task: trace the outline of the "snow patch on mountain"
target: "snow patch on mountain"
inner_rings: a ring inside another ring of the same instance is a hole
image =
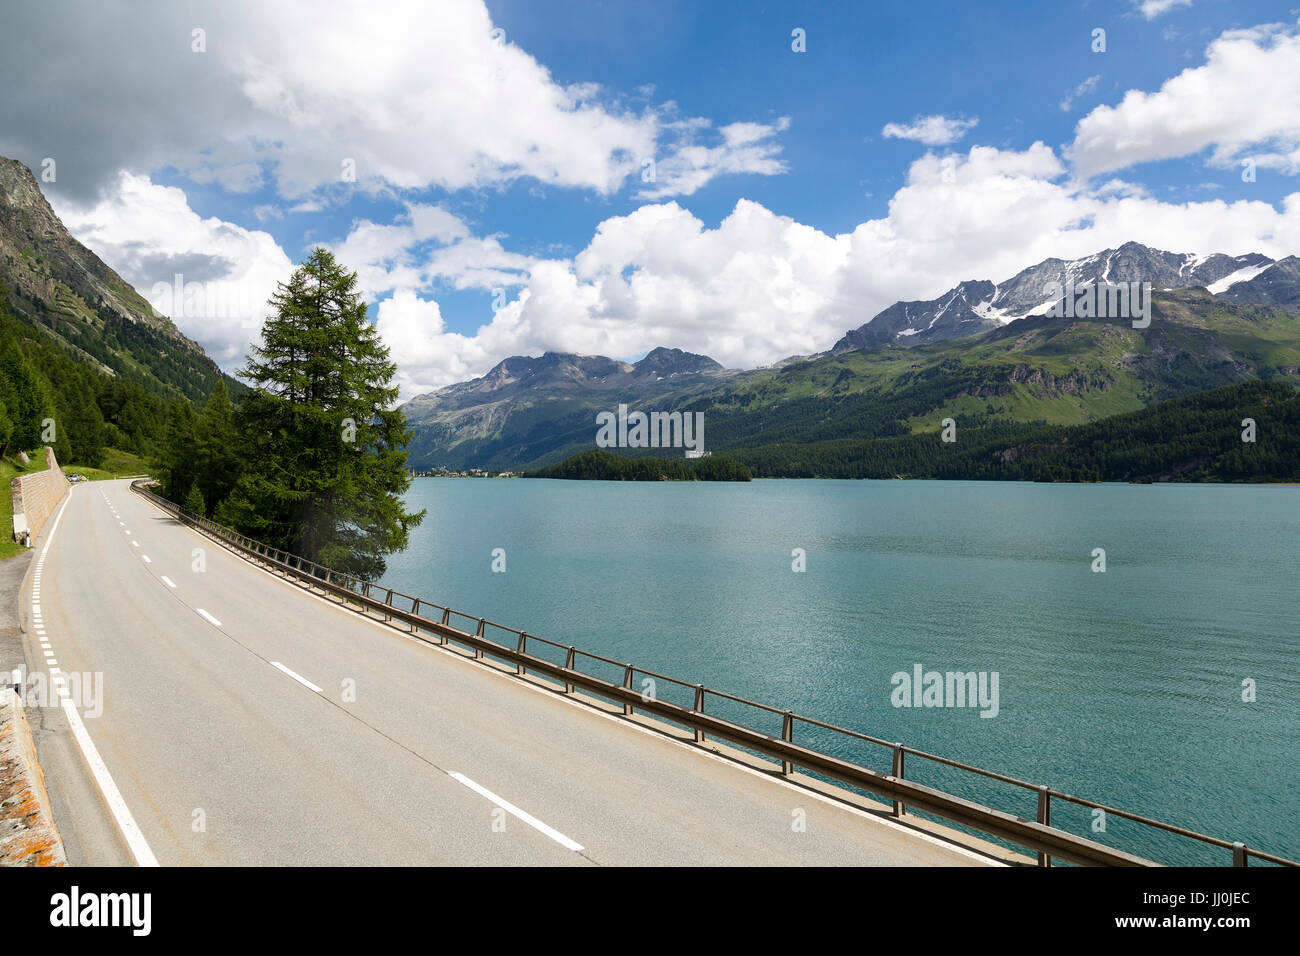
[[[1248,266],[1230,274],[1210,284],[1205,288],[1212,294],[1219,295],[1237,283],[1249,281],[1273,266],[1275,264],[1271,262],[1255,266]]]

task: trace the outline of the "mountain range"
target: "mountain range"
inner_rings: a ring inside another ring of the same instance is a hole
[[[558,353],[506,359],[481,378],[422,395],[403,407],[415,432],[410,463],[417,468],[514,468],[543,466],[593,445],[595,414],[621,403],[664,411],[705,411],[710,448],[726,450],[778,443],[899,435],[936,428],[945,416],[971,426],[1001,421],[1080,424],[1197,391],[1259,378],[1300,383],[1300,259],[1169,253],[1131,242],[1078,260],[1047,259],[1002,282],[966,280],[935,300],[896,303],[845,335],[830,351],[748,371],[728,370],[706,356],[660,348],[633,365],[602,357]],[[1055,299],[1044,291],[1052,282],[1081,289],[1099,283],[1151,282],[1152,325],[1134,330],[1128,320],[1054,317],[1046,314]]]
[[[514,357],[502,361],[481,378],[443,388],[408,402],[402,407],[414,432],[409,461],[418,470],[437,466],[476,467],[480,462],[503,463],[501,467],[543,459],[554,460],[591,445],[595,410],[614,410],[619,403],[649,402],[674,404],[708,391],[740,373],[725,369],[712,358],[676,349],[656,348],[635,364],[603,357],[550,352],[536,358]]]
[[[1045,292],[1048,287],[1082,289],[1088,285],[1148,282],[1158,291],[1200,287],[1239,303],[1300,307],[1300,259],[1293,257],[1278,262],[1257,253],[1234,257],[1221,254],[1201,256],[1157,251],[1133,241],[1077,260],[1047,259],[1000,283],[984,280],[964,281],[935,300],[897,302],[839,340],[831,350],[835,354],[891,343],[916,344],[974,335],[1048,309],[1059,297]]]

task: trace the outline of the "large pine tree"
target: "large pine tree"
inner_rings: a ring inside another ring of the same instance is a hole
[[[197,471],[196,485],[204,501],[208,503],[209,511],[229,496],[237,482],[242,466],[239,456],[237,433],[228,392],[224,379],[219,378],[195,426],[195,459]]]
[[[198,476],[195,443],[196,422],[193,408],[187,401],[172,406],[167,417],[165,433],[160,453],[154,464],[155,473],[161,480],[163,496],[172,501],[184,503]]]
[[[401,497],[410,485],[405,448],[411,437],[401,412],[393,409],[399,390],[391,383],[396,370],[356,291],[357,275],[344,269],[326,249],[316,248],[271,299],[274,312],[264,326],[261,345],[254,347],[240,376],[254,387],[238,411],[246,468],[220,515],[257,538],[325,565],[373,579],[384,573],[384,555],[407,546],[408,533],[425,515],[406,512]]]

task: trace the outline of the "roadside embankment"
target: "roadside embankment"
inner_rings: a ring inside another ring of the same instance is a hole
[[[66,866],[67,862],[62,840],[53,819],[49,797],[46,791],[43,772],[36,758],[35,746],[19,695],[9,686],[0,692],[0,866]]]

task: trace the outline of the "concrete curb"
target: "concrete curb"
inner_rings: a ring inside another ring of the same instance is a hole
[[[34,742],[21,699],[12,688],[6,687],[0,694],[0,866],[67,866],[67,860],[62,840],[53,819],[43,771],[37,760]]]

